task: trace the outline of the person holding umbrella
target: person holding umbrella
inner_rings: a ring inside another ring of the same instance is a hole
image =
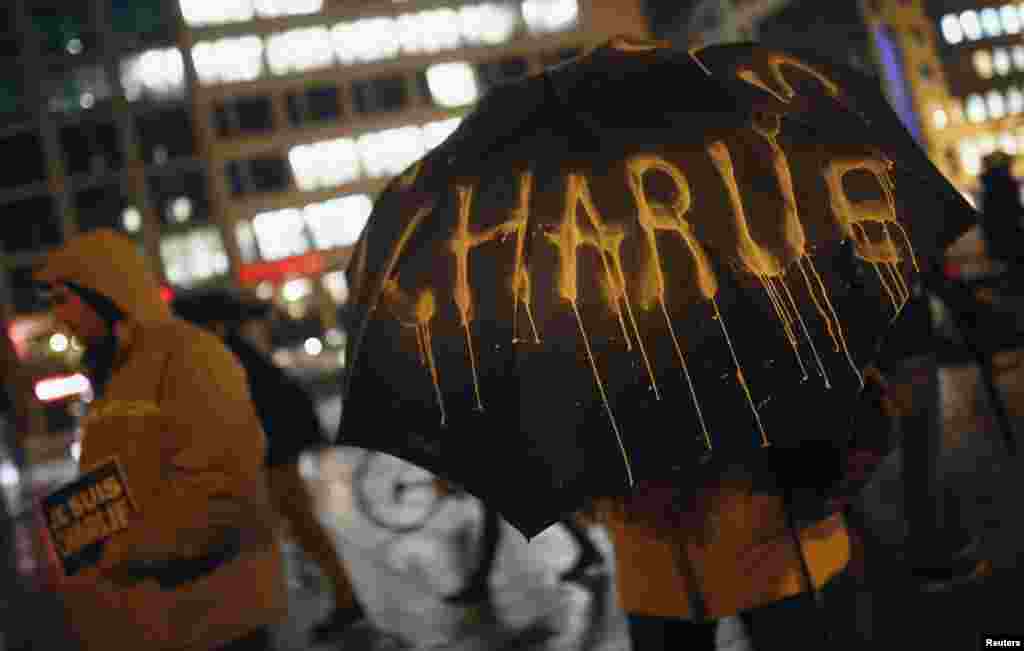
[[[324,445],[326,441],[312,398],[297,382],[277,366],[243,335],[242,328],[247,323],[266,318],[270,312],[270,305],[243,299],[227,291],[213,291],[178,298],[172,303],[173,310],[182,318],[216,333],[239,360],[246,372],[255,407],[268,440],[266,463],[271,497],[278,511],[288,523],[292,534],[303,548],[314,558],[332,585],[336,606],[325,620],[315,625],[312,634],[313,643],[322,643],[338,635],[365,615],[356,598],[346,570],[329,534],[319,522],[313,498],[299,471],[299,457],[306,450]]]

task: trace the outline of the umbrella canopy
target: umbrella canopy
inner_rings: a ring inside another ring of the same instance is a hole
[[[172,311],[180,317],[195,324],[204,325],[220,322],[228,324],[239,324],[250,320],[266,318],[271,313],[272,309],[270,304],[248,298],[227,290],[214,289],[177,296],[172,304]]]
[[[974,220],[974,213],[906,136],[880,94],[865,81],[851,91],[831,69],[791,57],[781,64],[791,95],[729,63],[755,61],[758,75],[771,75],[770,52],[751,46],[706,57],[619,39],[571,63],[493,90],[447,141],[392,182],[378,201],[349,268],[352,300],[361,318],[350,360],[340,441],[400,456],[455,481],[488,502],[529,537],[580,505],[587,496],[621,493],[639,479],[697,472],[707,459],[733,459],[847,439],[852,408],[878,340],[907,300],[914,270]]]

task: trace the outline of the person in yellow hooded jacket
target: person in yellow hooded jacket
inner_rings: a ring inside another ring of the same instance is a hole
[[[286,612],[286,590],[274,512],[269,499],[263,467],[265,440],[240,364],[215,335],[173,317],[161,294],[161,288],[132,240],[108,228],[80,234],[49,254],[36,279],[50,288],[56,318],[86,345],[85,361],[96,397],[84,419],[80,466],[83,472],[115,458],[136,508],[128,527],[103,543],[99,562],[59,581],[59,588],[71,625],[86,651],[146,650],[155,651],[261,650],[271,648],[272,629]]]
[[[599,500],[600,513],[615,543],[619,598],[628,616],[635,651],[662,649],[714,650],[717,620],[738,616],[754,649],[785,649],[854,648],[863,639],[857,629],[847,569],[851,559],[851,538],[843,515],[844,504],[862,488],[898,423],[896,410],[885,393],[885,380],[870,368],[854,422],[855,433],[846,447],[827,445],[817,448],[766,456],[767,463],[750,460],[708,465],[699,476],[643,483],[626,498]],[[787,487],[785,473],[802,473],[811,490]],[[835,462],[830,467],[806,467],[830,458]],[[866,454],[875,459],[864,468]]]

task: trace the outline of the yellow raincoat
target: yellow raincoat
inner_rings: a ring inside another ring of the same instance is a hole
[[[107,229],[81,235],[50,255],[37,278],[44,282],[70,281],[108,297],[124,312],[113,371],[104,395],[92,405],[84,423],[80,465],[83,472],[110,458],[116,458],[125,474],[128,488],[141,513],[128,528],[106,543],[100,565],[62,579],[60,587],[72,626],[88,650],[208,650],[275,623],[284,615],[286,593],[280,551],[274,532],[275,518],[267,496],[263,466],[265,442],[240,364],[215,336],[173,317],[159,294],[159,287],[133,242]],[[154,579],[131,583],[115,580],[118,564],[128,560],[165,559],[171,555],[197,557],[223,546],[226,531],[241,533],[241,551],[237,556],[194,581],[172,589],[162,589]]]
[[[808,591],[797,549],[787,525],[781,496],[751,493],[749,477],[737,469],[703,492],[683,525],[658,524],[658,515],[637,518],[618,506],[602,508],[603,519],[610,530],[616,549],[618,594],[626,612],[632,614],[692,620],[690,599],[695,583],[709,618],[718,619]],[[841,514],[837,514],[798,531],[801,544],[815,586],[819,588],[846,567],[850,558],[850,540]],[[692,574],[689,578],[679,551],[685,546]]]

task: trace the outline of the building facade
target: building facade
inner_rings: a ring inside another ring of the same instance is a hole
[[[338,307],[347,298],[343,269],[377,195],[389,178],[444,139],[487,88],[567,59],[617,34],[648,36],[642,1],[528,0],[79,0],[13,0],[0,5],[0,143],[8,161],[0,178],[0,207],[6,219],[0,235],[0,299],[11,338],[22,359],[42,357],[57,365],[77,348],[55,331],[28,280],[42,253],[76,232],[109,225],[134,237],[172,293],[216,285],[243,286],[276,303],[293,318],[331,336],[312,355],[344,339],[334,327]]]

